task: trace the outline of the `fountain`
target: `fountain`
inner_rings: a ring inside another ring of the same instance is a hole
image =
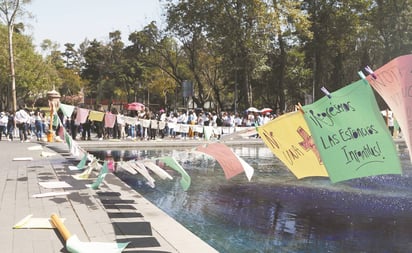
[[[412,189],[411,168],[408,152],[403,144],[397,144],[403,167],[403,175],[385,175],[351,180],[333,184],[326,178],[306,178],[298,181],[269,150],[263,146],[249,147],[242,146],[232,147],[233,151],[255,168],[255,174],[250,183],[244,175],[239,175],[228,181],[217,163],[211,159],[192,154],[184,149],[142,149],[138,150],[124,149],[111,151],[111,155],[115,161],[135,159],[148,159],[164,156],[174,156],[192,177],[191,187],[184,192],[179,185],[178,174],[173,174],[174,180],[156,180],[156,188],[150,188],[142,177],[133,176],[119,169],[115,172],[121,179],[205,241],[222,253],[271,252],[326,252],[409,252],[411,247],[412,201],[410,194]],[[107,151],[89,150],[93,154],[104,160]]]

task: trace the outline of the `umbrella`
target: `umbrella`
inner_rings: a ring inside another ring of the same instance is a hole
[[[258,112],[260,111],[256,108],[254,107],[250,107],[245,111],[250,112]]]
[[[264,108],[259,111],[263,114],[269,113],[273,111],[273,109],[269,108]]]
[[[134,103],[130,103],[125,106],[126,109],[129,110],[140,111],[145,110],[145,105],[141,103],[137,102],[132,102]]]

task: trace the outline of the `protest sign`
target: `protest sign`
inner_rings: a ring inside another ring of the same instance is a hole
[[[318,149],[322,160],[333,183],[354,178],[385,174],[401,174],[401,169],[400,162],[392,139],[378,107],[370,85],[364,80],[360,80],[356,82],[330,94],[330,97],[324,97],[312,104],[303,106],[304,117],[309,127]]]
[[[259,135],[265,143],[268,148],[281,160],[298,179],[314,176],[320,176],[327,177],[328,175],[326,170],[320,158],[319,153],[315,145],[307,125],[304,119],[302,112],[298,111],[295,112],[287,113],[273,120],[262,126],[257,128]]]

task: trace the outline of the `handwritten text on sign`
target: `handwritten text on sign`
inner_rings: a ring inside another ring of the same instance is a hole
[[[380,174],[387,170],[384,165],[392,155],[397,159],[396,152],[391,138],[378,108],[371,89],[369,85],[364,81],[360,80],[337,91],[331,94],[331,98],[325,97],[310,105],[304,106],[304,115],[322,159],[331,178],[335,182],[358,177]]]
[[[366,78],[370,84],[379,94],[383,98],[394,114],[396,119],[400,126],[412,160],[412,80],[412,55],[405,55],[396,58],[375,71],[376,79],[369,76]]]
[[[313,176],[328,176],[310,132],[301,112],[291,112],[283,115],[258,128],[259,135],[268,147],[293,173],[297,178],[301,178]]]

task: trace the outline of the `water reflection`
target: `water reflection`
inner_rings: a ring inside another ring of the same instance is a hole
[[[297,180],[268,149],[261,147],[237,147],[232,149],[256,169],[252,182],[248,182],[245,175],[241,174],[227,181],[223,172],[215,161],[204,156],[181,150],[153,149],[149,150],[118,150],[110,152],[115,161],[124,160],[154,158],[162,156],[174,156],[192,177],[192,185],[186,193],[180,187],[177,173],[172,175],[176,178],[171,181],[156,180],[156,188],[152,189],[146,185],[143,178],[131,175],[119,169],[116,174],[151,201],[222,253],[243,252],[375,252],[410,252],[412,248],[412,200],[410,193],[412,188],[411,173],[411,164],[405,147],[401,145],[398,149],[403,167],[403,175],[386,175],[353,180],[335,184],[324,178],[312,178]],[[106,157],[106,152],[90,151],[102,158]]]

